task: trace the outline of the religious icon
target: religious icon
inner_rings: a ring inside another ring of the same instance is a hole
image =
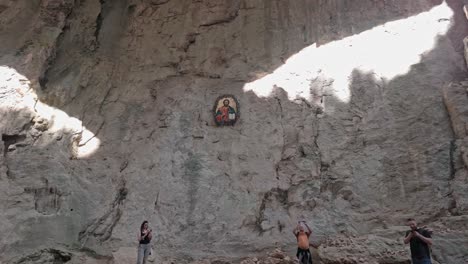
[[[237,101],[234,96],[230,95],[224,95],[217,98],[214,109],[215,122],[217,126],[233,126],[239,117],[239,105]]]

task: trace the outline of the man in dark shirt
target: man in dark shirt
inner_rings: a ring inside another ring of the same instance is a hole
[[[406,244],[410,243],[411,255],[413,264],[432,264],[430,255],[430,251],[429,247],[433,244],[431,237],[431,232],[422,228],[418,228],[415,219],[410,218],[407,223],[411,230],[406,232],[404,243]]]

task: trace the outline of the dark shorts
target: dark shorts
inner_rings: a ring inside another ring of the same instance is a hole
[[[432,264],[431,260],[430,258],[426,258],[420,259],[412,258],[412,264]]]
[[[312,264],[312,259],[311,254],[309,249],[304,249],[298,248],[297,251],[296,255],[298,259],[300,264]]]

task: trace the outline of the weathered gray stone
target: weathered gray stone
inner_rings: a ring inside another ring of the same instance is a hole
[[[468,34],[461,1],[334,1],[207,0],[187,1],[149,0],[103,1],[43,0],[0,1],[0,160],[0,263],[126,263],[135,261],[138,227],[145,218],[155,231],[153,263],[293,263],[296,243],[291,231],[298,219],[307,219],[314,232],[312,240],[321,246],[312,252],[316,263],[409,263],[409,248],[402,243],[405,219],[412,216],[434,228],[434,263],[462,263],[466,258],[468,197],[467,88],[462,39]],[[216,127],[212,115],[213,103],[222,94],[233,94],[240,102],[240,118],[234,127]],[[277,246],[285,251],[270,251]]]

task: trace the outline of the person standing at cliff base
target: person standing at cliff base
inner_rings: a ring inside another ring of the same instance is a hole
[[[432,264],[430,254],[430,247],[433,243],[431,237],[431,233],[429,230],[418,228],[415,219],[411,218],[407,220],[407,224],[411,230],[407,231],[404,239],[404,243],[407,244],[409,243],[411,252],[412,264]]]
[[[306,223],[305,221],[299,221],[298,224],[293,231],[294,235],[296,236],[298,247],[296,255],[298,259],[300,264],[312,264],[312,257],[309,248],[310,245],[309,238],[312,233],[311,229],[310,228]]]
[[[140,231],[138,235],[138,240],[139,244],[138,249],[138,253],[137,264],[145,264],[149,254],[150,254],[151,248],[150,241],[151,243],[152,235],[152,231],[149,227],[148,225],[148,221],[143,221],[142,225],[141,223]]]

